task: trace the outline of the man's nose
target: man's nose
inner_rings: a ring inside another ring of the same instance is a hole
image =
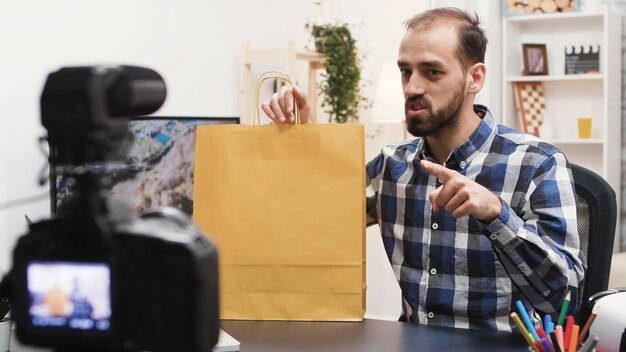
[[[404,87],[404,93],[405,97],[414,96],[420,96],[425,94],[424,82],[423,78],[416,74],[412,74],[406,83]]]

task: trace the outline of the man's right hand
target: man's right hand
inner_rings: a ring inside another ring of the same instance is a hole
[[[292,124],[295,122],[294,99],[299,104],[300,117],[301,123],[304,124],[308,122],[310,111],[310,106],[307,97],[297,85],[291,86],[283,86],[280,90],[280,92],[274,93],[271,99],[261,104],[261,106],[266,115],[276,124]]]

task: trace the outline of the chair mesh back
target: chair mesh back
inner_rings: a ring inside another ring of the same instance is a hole
[[[576,187],[576,201],[577,221],[577,225],[580,243],[580,248],[584,253],[586,258],[589,258],[590,240],[590,235],[592,231],[592,215],[591,210],[587,196],[588,193],[582,187]]]
[[[599,175],[591,170],[576,164],[570,164],[575,187],[576,197],[577,225],[581,254],[586,256],[587,265],[585,278],[582,284],[583,290],[581,294],[581,305],[575,316],[576,321],[580,323],[586,321],[592,308],[588,303],[588,296],[607,289],[611,262],[617,215],[617,205],[615,192],[607,182]]]

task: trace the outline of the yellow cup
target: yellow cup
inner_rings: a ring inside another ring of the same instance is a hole
[[[578,118],[578,128],[579,138],[582,139],[587,139],[591,138],[591,133],[592,119],[589,117],[582,117]]]

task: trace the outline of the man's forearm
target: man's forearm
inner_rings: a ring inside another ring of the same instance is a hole
[[[536,222],[536,227],[525,223],[504,203],[503,215],[485,228],[490,237],[493,246],[503,266],[507,271],[512,280],[532,305],[539,310],[545,313],[553,313],[559,309],[568,290],[572,291],[570,311],[575,312],[580,303],[580,286],[584,273],[582,261],[578,257],[578,250],[574,248],[568,248],[564,245],[559,245],[548,236],[540,236],[537,227],[542,227],[547,230],[555,226],[548,226],[551,219],[546,218]],[[565,234],[559,234],[566,237],[577,236],[574,229],[564,228]],[[553,218],[554,222],[562,223],[564,222]]]

